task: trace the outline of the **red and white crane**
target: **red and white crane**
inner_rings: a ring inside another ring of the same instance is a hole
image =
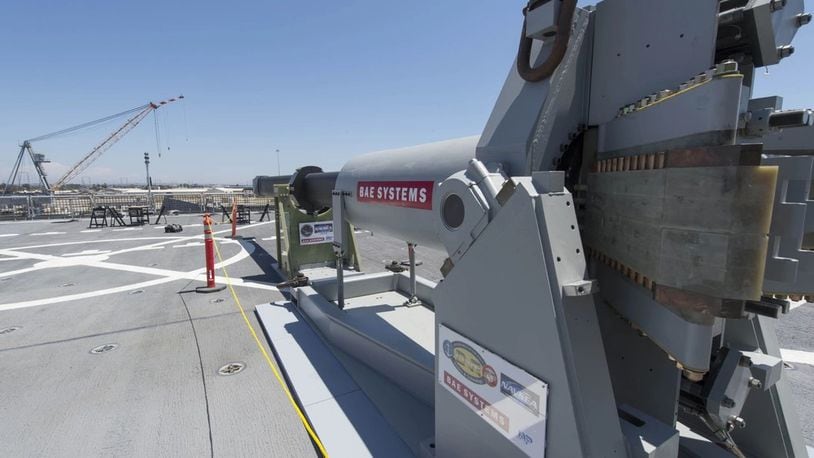
[[[184,99],[184,95],[156,102],[150,102],[144,105],[119,113],[54,132],[36,137],[23,141],[21,148],[3,192],[4,196],[10,191],[16,181],[23,158],[27,151],[33,163],[45,192],[51,193],[59,189],[85,171],[90,165],[124,136],[133,129],[149,114],[160,107],[178,100]],[[97,145],[59,178],[53,185],[49,184],[46,174],[41,165],[48,162],[42,154],[35,153],[32,147],[32,143],[65,135],[121,117],[131,115],[124,124]]]

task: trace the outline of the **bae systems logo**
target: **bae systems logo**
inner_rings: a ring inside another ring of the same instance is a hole
[[[434,181],[360,181],[357,185],[357,198],[358,202],[372,203],[411,208],[432,210],[432,198],[434,185]]]
[[[535,415],[539,417],[540,411],[540,397],[535,393],[528,390],[522,385],[505,374],[501,372],[500,391],[513,399]]]
[[[471,347],[464,342],[444,340],[443,345],[444,354],[450,359],[455,367],[465,378],[474,383],[481,385],[486,384],[492,387],[497,386],[497,376],[495,370],[489,365],[485,361],[481,355]]]

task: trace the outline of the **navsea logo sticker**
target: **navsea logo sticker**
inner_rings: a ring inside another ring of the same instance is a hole
[[[301,235],[304,237],[309,237],[313,234],[314,230],[312,225],[308,224],[306,224],[301,227]]]
[[[514,400],[538,417],[540,413],[540,398],[537,394],[525,389],[525,387],[505,374],[501,372],[500,385],[500,391]]]
[[[474,383],[481,385],[486,384],[494,388],[497,384],[497,375],[495,371],[491,366],[486,364],[482,356],[475,350],[464,342],[444,340],[443,345],[444,354],[450,359],[455,367],[465,378]]]

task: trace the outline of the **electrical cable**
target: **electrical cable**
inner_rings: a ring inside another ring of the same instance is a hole
[[[310,437],[323,457],[328,457],[327,451],[307,418],[297,403],[282,376],[263,345],[246,314],[240,302],[224,264],[223,258],[220,252],[217,241],[213,238],[213,243],[218,260],[225,279],[227,287],[254,341],[284,392]],[[212,230],[211,225],[209,225],[209,230]]]

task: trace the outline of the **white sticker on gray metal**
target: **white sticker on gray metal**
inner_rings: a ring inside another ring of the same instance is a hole
[[[454,395],[492,427],[508,439],[528,456],[543,457],[545,452],[547,399],[548,389],[547,383],[533,376],[524,370],[508,362],[498,355],[487,350],[471,340],[443,325],[439,325],[439,333],[437,354],[439,358],[438,382]]]
[[[299,226],[299,241],[301,246],[313,245],[333,242],[334,238],[333,222],[328,221],[326,222],[300,223]]]

